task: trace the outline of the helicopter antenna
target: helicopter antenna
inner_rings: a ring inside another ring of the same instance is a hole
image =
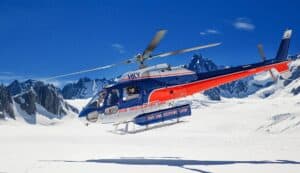
[[[165,34],[166,34],[167,30],[159,30],[154,36],[153,38],[142,54],[139,54],[133,57],[121,62],[113,64],[97,67],[90,69],[83,70],[75,72],[59,75],[54,76],[44,79],[44,81],[70,76],[86,73],[96,71],[108,69],[119,65],[125,65],[134,63],[138,63],[139,64],[139,68],[141,69],[146,67],[145,62],[147,60],[151,60],[157,58],[161,58],[174,55],[185,53],[197,50],[204,49],[221,45],[221,43],[214,43],[205,45],[197,46],[190,48],[182,49],[158,54],[154,55],[151,54],[161,41]]]

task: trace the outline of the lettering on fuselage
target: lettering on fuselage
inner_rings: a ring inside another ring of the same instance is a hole
[[[140,73],[138,72],[134,73],[132,73],[128,74],[128,79],[132,79],[130,80],[140,78]]]

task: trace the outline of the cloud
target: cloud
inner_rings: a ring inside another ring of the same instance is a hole
[[[76,81],[77,80],[48,80],[50,81],[45,80],[45,78],[36,77],[32,76],[25,76],[16,74],[12,72],[0,72],[0,84],[8,85],[15,80],[22,82],[26,80],[31,79],[42,81],[42,82],[52,84],[57,87],[61,88],[68,83],[72,83]]]
[[[5,71],[4,72],[0,72],[0,75],[12,75],[14,73]]]
[[[236,29],[241,30],[247,31],[251,31],[255,29],[255,25],[247,18],[237,18],[233,23],[233,25]]]
[[[214,29],[207,29],[207,33],[212,34],[220,34],[220,32]]]
[[[118,43],[115,43],[111,45],[113,48],[121,54],[125,53],[125,50],[123,45]]]
[[[217,30],[215,29],[208,29],[199,33],[201,34],[199,35],[204,35],[202,36],[207,35],[216,35],[221,33]]]

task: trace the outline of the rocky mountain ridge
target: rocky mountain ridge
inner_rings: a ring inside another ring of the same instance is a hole
[[[0,91],[0,96],[1,104],[0,111],[4,113],[2,113],[2,118],[14,118],[17,116],[21,117],[27,122],[31,124],[37,123],[36,119],[37,115],[44,116],[49,119],[61,119],[65,116],[71,113],[75,114],[79,112],[76,108],[70,105],[65,101],[60,92],[60,89],[51,84],[46,84],[40,81],[28,80],[23,82],[13,81],[10,85],[6,86],[1,86]]]

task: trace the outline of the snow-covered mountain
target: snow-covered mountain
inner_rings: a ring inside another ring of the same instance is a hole
[[[267,87],[261,89],[255,93],[252,97],[256,97],[254,96],[261,98],[272,97],[270,98],[278,97],[295,96],[299,94],[300,86],[300,60],[295,60],[297,61],[293,61],[290,65],[290,68],[291,72],[289,77],[280,77],[276,83]]]
[[[86,78],[81,78],[75,83],[70,83],[64,86],[62,90],[62,94],[65,99],[79,99],[92,97],[94,95],[106,85],[110,84],[114,81],[110,80],[108,80],[104,78],[100,79],[92,79],[85,77]]]
[[[13,111],[13,101],[11,96],[8,90],[5,86],[1,85],[0,86],[0,119],[4,119],[5,117],[9,117],[15,119],[15,115]]]
[[[46,84],[40,81],[28,80],[24,82],[15,81],[6,87],[1,85],[0,94],[1,103],[0,110],[2,113],[2,118],[11,117],[22,120],[24,120],[28,123],[33,124],[40,123],[44,123],[49,119],[62,119],[64,116],[78,113],[77,109],[66,102],[64,100],[58,88],[51,84]],[[43,119],[43,122],[39,122],[38,119]]]
[[[57,121],[69,115],[75,116],[80,110],[68,103],[72,101],[67,101],[64,99],[77,99],[90,98],[106,85],[111,83],[114,81],[103,79],[97,79],[81,78],[75,83],[71,83],[64,86],[63,89],[60,89],[51,84],[46,84],[40,81],[33,80],[29,80],[22,82],[16,80],[7,86],[1,85],[0,88],[0,119],[15,119],[26,122],[32,124],[37,124],[35,123],[43,124],[52,123]]]

